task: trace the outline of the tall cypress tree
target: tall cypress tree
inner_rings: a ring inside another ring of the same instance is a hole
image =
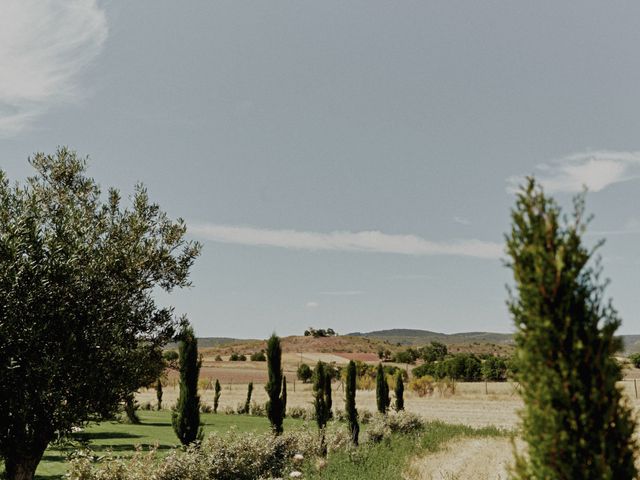
[[[398,412],[404,410],[404,385],[403,381],[402,372],[400,371],[396,373],[395,391],[394,389],[395,395],[395,410]]]
[[[383,367],[381,363],[379,363],[376,376],[376,396],[377,408],[380,413],[386,414],[390,404],[389,391],[389,387],[385,375]]]
[[[273,431],[276,435],[280,435],[283,431],[283,399],[281,395],[281,391],[283,383],[283,375],[281,361],[281,357],[282,351],[279,337],[274,334],[269,339],[267,343],[267,351],[268,383],[264,386],[269,398],[266,407],[268,416]]]
[[[358,413],[356,407],[356,402],[357,374],[355,361],[351,360],[348,365],[347,370],[347,374],[345,388],[345,409],[347,416],[352,443],[357,446],[359,434]]]
[[[572,218],[563,217],[560,208],[531,178],[527,183],[518,194],[515,207],[511,212],[512,228],[506,239],[510,266],[514,274],[515,294],[510,294],[509,307],[515,321],[518,370],[517,379],[523,387],[521,393],[525,406],[523,413],[523,438],[528,445],[528,456],[517,456],[515,473],[519,479],[634,479],[639,475],[634,465],[636,446],[633,439],[635,426],[630,408],[616,382],[622,377],[614,355],[622,345],[613,335],[621,322],[611,303],[604,300],[605,283],[601,282],[599,261],[591,262],[595,250],[584,245],[582,239],[588,223],[585,219],[584,194],[575,198]]]
[[[249,382],[247,391],[247,395],[244,406],[242,412],[238,412],[244,414],[249,414],[250,412],[250,405],[253,389],[253,382]]]
[[[218,379],[216,379],[214,390],[214,405],[213,409],[216,414],[219,406],[219,401],[221,394],[221,387],[220,383]]]
[[[156,388],[157,406],[157,410],[161,410],[162,406],[163,391],[162,382],[160,378],[159,377],[156,383]]]
[[[318,361],[314,373],[314,381],[313,388],[315,415],[321,438],[320,443],[320,454],[326,457],[327,451],[325,440],[325,428],[328,421],[331,417],[331,381],[327,374],[325,367],[322,361]]]
[[[286,418],[287,395],[287,383],[286,376],[283,377],[282,390],[281,396],[282,410],[282,414],[283,418]]]
[[[179,337],[179,350],[180,390],[177,405],[172,415],[172,424],[176,434],[183,445],[187,445],[201,439],[203,434],[200,422],[198,387],[198,380],[201,364],[201,360],[198,355],[197,339],[192,328],[188,323],[184,321]]]

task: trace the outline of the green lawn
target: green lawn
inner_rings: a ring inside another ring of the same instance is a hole
[[[87,440],[92,450],[98,454],[105,453],[109,450],[120,455],[131,455],[135,450],[136,444],[146,449],[157,444],[159,453],[167,452],[179,443],[174,433],[171,424],[171,413],[167,411],[139,411],[139,415],[142,421],[141,425],[136,425],[114,422],[105,422],[89,426],[84,432],[75,435],[76,438]],[[205,433],[215,431],[225,432],[233,427],[240,431],[266,432],[270,428],[268,419],[264,417],[255,417],[238,415],[208,414],[201,414],[201,419],[204,424]],[[38,468],[36,478],[43,479],[60,479],[66,471],[66,457],[70,450],[51,448],[46,451]],[[302,420],[285,419],[285,429],[298,428],[304,424]]]

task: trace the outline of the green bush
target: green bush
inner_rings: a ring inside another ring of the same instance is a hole
[[[507,363],[503,357],[491,356],[482,362],[481,370],[483,379],[487,381],[500,382],[507,380]]]
[[[244,354],[240,354],[236,352],[232,352],[229,359],[231,361],[246,361],[246,357]]]
[[[261,351],[251,354],[250,359],[252,361],[257,361],[262,362],[266,361],[266,356],[264,352],[265,351]]]
[[[634,367],[636,368],[640,368],[640,353],[637,353],[629,355],[629,359]]]

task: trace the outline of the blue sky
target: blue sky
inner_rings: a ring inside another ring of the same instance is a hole
[[[608,291],[624,320],[623,333],[639,333],[640,237],[640,5],[629,2],[427,2],[169,1],[6,0],[0,16],[0,167],[16,180],[28,176],[27,156],[65,144],[90,158],[90,173],[102,184],[130,192],[135,181],[145,182],[153,198],[173,216],[187,219],[191,236],[205,245],[193,271],[194,288],[159,298],[189,316],[201,336],[265,337],[274,330],[281,334],[301,333],[307,326],[332,327],[341,333],[403,327],[444,331],[512,331],[505,301],[510,274],[501,262],[503,233],[508,229],[514,187],[525,174],[535,174],[564,206],[585,183],[590,189],[588,208],[596,215],[588,241],[607,238],[602,252],[605,275],[613,281]]]

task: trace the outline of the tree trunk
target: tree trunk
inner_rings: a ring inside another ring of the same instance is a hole
[[[46,445],[38,451],[34,451],[27,454],[13,454],[5,458],[5,474],[7,480],[33,480],[37,468],[46,447]]]

